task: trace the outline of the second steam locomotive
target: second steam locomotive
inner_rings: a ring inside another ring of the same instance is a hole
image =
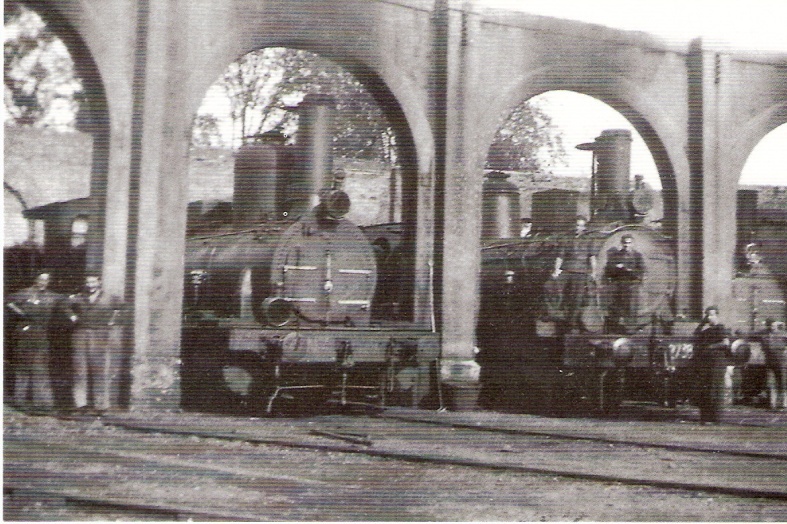
[[[482,254],[481,305],[478,333],[483,386],[481,404],[486,408],[515,410],[601,412],[614,412],[624,399],[654,401],[673,406],[691,396],[693,331],[697,323],[676,311],[677,268],[675,239],[664,233],[659,223],[646,223],[655,197],[638,176],[630,188],[629,162],[631,136],[629,130],[606,130],[592,143],[577,146],[594,154],[587,231],[573,230],[579,206],[579,192],[555,189],[533,194],[532,207],[536,234],[517,239],[509,217],[518,215],[518,193],[503,173],[489,173],[486,190],[485,240]],[[732,283],[735,302],[724,307],[733,319],[735,336],[730,351],[730,365],[762,362],[754,336],[766,318],[785,321],[785,296],[782,283],[773,274],[744,270]],[[562,272],[555,270],[567,249],[581,242],[588,262],[586,269],[574,267]]]

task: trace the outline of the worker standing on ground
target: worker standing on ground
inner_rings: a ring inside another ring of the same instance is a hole
[[[697,402],[700,412],[700,423],[720,423],[724,401],[725,377],[729,360],[728,356],[730,345],[728,329],[721,323],[718,306],[708,306],[705,311],[705,316],[694,332],[694,362],[697,371],[695,388],[697,392]]]
[[[118,354],[120,347],[120,338],[117,330],[121,305],[119,300],[105,295],[100,277],[93,275],[86,276],[84,289],[80,293],[69,296],[70,317],[75,326],[73,334],[73,363],[74,369],[73,392],[75,408],[79,411],[89,411],[100,415],[111,407],[110,394],[113,357]]]
[[[55,313],[65,297],[49,290],[50,273],[40,273],[32,286],[24,289],[10,296],[6,306],[17,318],[16,338],[17,342],[14,354],[14,367],[15,377],[13,401],[18,409],[47,412],[55,408],[49,367],[50,358],[49,325]]]

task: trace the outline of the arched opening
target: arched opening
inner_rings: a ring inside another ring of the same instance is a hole
[[[47,271],[51,274],[50,289],[69,294],[80,291],[87,267],[100,268],[102,263],[104,215],[109,147],[109,130],[106,98],[98,70],[86,44],[78,33],[50,2],[5,2],[4,81],[5,114],[4,199],[6,203],[4,224],[4,293],[29,286],[37,273]],[[71,327],[62,315],[53,315],[49,327],[49,346],[58,350],[51,352],[51,380],[56,407],[71,407]],[[6,318],[4,356],[8,361],[5,370],[13,370],[16,319]],[[119,391],[113,384],[113,396]]]
[[[257,50],[234,61],[208,90],[194,119],[189,176],[189,197],[184,295],[183,388],[184,406],[219,410],[225,401],[242,406],[250,401],[245,397],[263,394],[253,388],[235,390],[227,385],[227,377],[245,376],[253,383],[267,382],[253,362],[239,371],[229,360],[242,357],[232,350],[241,331],[289,329],[388,328],[395,322],[406,323],[414,317],[414,270],[417,197],[417,171],[413,141],[399,104],[378,76],[360,64],[336,62],[305,50],[276,47]],[[208,361],[195,361],[197,347],[216,347],[215,366],[208,373],[225,396],[208,398],[191,373]],[[212,319],[229,328],[229,340],[206,341],[205,337],[223,335],[197,327]],[[342,281],[352,290],[352,296],[337,295]],[[342,349],[328,348],[331,360],[352,347]],[[256,340],[276,345],[263,332]]]
[[[649,329],[662,329],[672,320],[677,278],[674,231],[664,218],[678,206],[662,201],[662,189],[675,186],[652,128],[630,108],[625,114],[593,97],[569,91],[547,91],[520,104],[500,127],[490,149],[483,195],[481,294],[477,333],[483,386],[481,402],[487,406],[508,409],[547,410],[553,381],[561,380],[562,337],[587,331],[623,336]],[[625,244],[640,258],[634,270],[636,286],[621,283],[627,278],[615,271]],[[586,230],[578,236],[578,217],[584,217]]]
[[[787,152],[783,146],[787,141],[787,124],[782,124],[763,137],[748,157],[740,175],[737,195],[736,224],[735,277],[732,284],[732,314],[736,328],[744,331],[755,332],[767,329],[768,321],[783,330],[784,323],[787,319],[787,243],[787,175],[782,168],[787,162]],[[769,397],[764,357],[758,345],[746,367],[740,371],[740,385],[737,393],[737,401],[758,406],[769,406]]]
[[[109,134],[106,100],[100,75],[84,41],[56,10],[40,2],[8,2],[5,14],[5,122],[6,143],[4,165],[6,211],[4,249],[38,250],[41,255],[36,258],[52,270],[52,288],[66,292],[74,292],[67,287],[86,269],[63,263],[60,259],[69,257],[60,247],[70,248],[70,215],[77,211],[70,203],[76,202],[91,224],[87,263],[94,269],[101,267]],[[12,278],[6,280],[6,290],[27,285]],[[31,268],[21,273],[34,273],[37,269]],[[43,220],[43,231],[38,220]]]

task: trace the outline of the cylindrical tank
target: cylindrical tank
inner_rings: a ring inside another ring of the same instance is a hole
[[[283,136],[277,133],[266,133],[260,137],[258,141],[247,143],[240,147],[235,157],[233,209],[235,224],[254,224],[280,216],[282,205],[280,201],[282,190],[281,185],[285,169]]]
[[[556,189],[552,189],[533,193],[532,198],[531,213],[534,230],[548,234],[566,234],[574,232],[576,217],[579,212],[579,192],[570,190]]]
[[[516,185],[508,181],[509,175],[498,171],[492,171],[486,175],[486,179],[483,185],[482,208],[482,217],[483,221],[482,234],[483,238],[509,238],[516,237],[518,232],[517,228],[520,217],[519,191]]]
[[[591,211],[594,219],[605,221],[627,221],[630,217],[628,206],[631,146],[632,139],[630,131],[625,129],[610,129],[604,131],[591,143],[581,144],[576,147],[582,150],[590,150],[594,151],[595,167],[592,192]]]
[[[331,187],[331,180],[327,179],[332,175],[333,167],[332,156],[333,122],[336,103],[333,98],[324,94],[310,94],[305,96],[298,108],[299,122],[297,144],[299,152],[299,161],[290,178],[288,190],[290,203],[289,208],[296,216],[306,214],[316,203],[316,198],[320,190]]]

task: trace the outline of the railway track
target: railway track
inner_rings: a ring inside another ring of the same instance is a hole
[[[768,448],[767,440],[779,436],[778,428],[696,427],[682,433],[695,435],[694,444],[683,442],[675,432],[663,439],[677,441],[673,444],[655,441],[646,434],[616,436],[597,430],[614,424],[599,424],[571,429],[571,422],[537,431],[495,421],[484,424],[459,420],[455,417],[391,411],[375,417],[328,416],[305,419],[244,419],[209,416],[134,417],[128,416],[67,420],[122,433],[125,444],[109,446],[98,441],[55,445],[45,439],[5,437],[6,496],[12,498],[36,493],[94,507],[114,507],[167,519],[242,520],[276,519],[282,507],[271,508],[271,514],[261,513],[258,500],[224,506],[222,502],[199,496],[153,502],[145,495],[160,487],[160,479],[131,496],[94,490],[96,479],[91,477],[91,463],[98,470],[117,469],[112,478],[157,478],[164,471],[175,483],[201,485],[208,479],[244,489],[251,485],[264,491],[267,500],[280,500],[285,494],[298,493],[299,510],[291,500],[283,505],[289,514],[306,520],[323,518],[302,508],[304,500],[329,498],[337,508],[358,505],[358,495],[365,487],[304,476],[270,464],[277,461],[258,458],[261,451],[317,453],[319,457],[349,455],[374,461],[385,460],[388,467],[454,467],[509,474],[532,474],[597,483],[636,486],[782,502],[787,499],[787,453],[777,445],[769,452],[714,443],[709,434],[737,433],[734,439],[748,439],[757,431],[762,448]],[[61,457],[80,457],[80,468],[60,473],[50,466]],[[175,440],[165,449],[140,444],[128,435],[138,434],[140,440],[164,436]],[[224,446],[242,447],[244,452],[230,461],[219,450]],[[386,509],[371,507],[363,514],[386,515]],[[9,470],[27,472],[9,480]],[[31,456],[39,457],[33,467],[27,462]],[[84,486],[93,486],[85,495]]]

